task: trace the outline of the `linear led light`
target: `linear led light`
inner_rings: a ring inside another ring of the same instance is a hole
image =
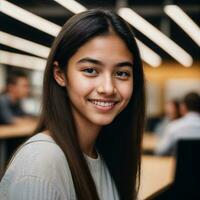
[[[57,36],[61,28],[57,25],[32,13],[25,10],[5,0],[1,0],[1,12],[20,21],[44,32],[49,34],[53,36]]]
[[[161,60],[160,56],[153,51],[141,42],[138,39],[137,42],[140,52],[142,58],[145,62],[154,67],[156,67],[160,65],[161,64]],[[55,1],[67,9],[76,14],[77,13],[87,10],[87,8],[85,7],[73,0],[53,0]]]
[[[138,45],[141,57],[145,62],[154,67],[158,67],[161,64],[162,60],[160,56],[156,53],[153,51],[147,46],[137,39],[136,38],[137,45]]]
[[[61,27],[55,24],[33,14],[5,0],[1,0],[1,9],[3,13],[8,15],[16,19],[36,28],[49,34],[53,36],[57,35],[61,28]],[[42,47],[42,45],[41,45],[13,36],[12,39],[8,39],[11,38],[8,34],[1,32],[1,37],[0,41],[2,44],[28,52],[38,56],[46,58],[48,56],[49,50],[47,47]],[[142,59],[149,64],[155,67],[156,66],[160,63],[159,59],[154,52],[147,47],[145,45],[138,42],[139,44],[138,43],[140,50]],[[81,12],[87,10],[85,7],[78,3],[74,1],[70,0],[63,1],[61,0],[54,0],[56,1],[68,9],[75,13]],[[149,55],[154,55],[150,60]],[[70,10],[70,6],[74,8]],[[150,53],[151,50],[154,53]],[[154,56],[155,60],[153,58]]]
[[[82,5],[74,0],[53,0],[55,1],[64,7],[71,11],[71,12],[76,14],[87,10],[87,8]]]
[[[42,71],[45,69],[46,61],[45,59],[39,58],[32,56],[25,55],[21,54],[13,53],[6,51],[0,50],[0,62],[1,64],[5,64],[14,66],[26,68],[35,70]]]
[[[50,48],[47,47],[30,41],[25,39],[19,38],[21,37],[14,36],[10,34],[0,31],[0,43],[7,46],[24,51],[32,54],[38,56],[45,58],[47,58],[50,51]]]
[[[179,7],[175,5],[168,5],[164,7],[164,12],[173,20],[191,37],[194,41],[195,42],[200,46],[200,29],[196,23],[195,25],[195,22]]]
[[[169,38],[147,21],[132,10],[129,8],[120,8],[118,12],[121,17],[123,18],[138,30],[148,37],[153,41],[159,46],[176,60],[184,66],[187,67],[191,66],[193,61],[192,57],[184,50]]]

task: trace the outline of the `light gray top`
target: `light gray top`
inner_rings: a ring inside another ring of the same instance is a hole
[[[43,133],[39,133],[28,140],[23,147],[19,150],[6,171],[5,175],[0,183],[0,199],[3,200],[76,200],[75,190],[73,184],[71,173],[69,168],[68,163],[61,148],[57,145],[51,137]],[[91,158],[85,155],[88,165],[97,188],[98,193],[101,200],[117,200],[119,199],[117,191],[115,185],[103,160],[99,154],[97,159]]]

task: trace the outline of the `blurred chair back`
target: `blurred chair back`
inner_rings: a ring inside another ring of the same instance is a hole
[[[180,140],[177,145],[177,153],[176,151],[177,159],[176,168],[174,181],[172,185],[168,186],[164,189],[158,194],[155,194],[147,200],[200,200],[200,139],[183,139],[185,140]]]
[[[200,199],[200,139],[184,139],[186,140],[181,140],[178,142],[177,155],[177,162],[176,169],[175,178],[173,186],[173,194],[181,199],[188,197],[190,199]]]

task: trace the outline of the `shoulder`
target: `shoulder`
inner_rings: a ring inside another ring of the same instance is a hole
[[[8,187],[11,194],[17,194],[17,191],[21,190],[21,191],[25,192],[25,196],[30,195],[30,191],[34,191],[34,194],[43,195],[47,193],[54,193],[58,197],[58,195],[66,196],[61,199],[69,199],[68,197],[71,193],[73,183],[69,166],[64,154],[60,147],[53,141],[53,139],[46,135],[41,133],[34,136],[29,139],[16,153],[11,163],[7,169],[5,174],[0,185],[0,194],[1,192],[1,184],[3,190]],[[46,199],[54,200],[58,198],[51,198],[48,195],[48,198],[43,198]],[[17,200],[22,199],[20,195]],[[41,199],[36,197],[32,199]]]
[[[15,169],[15,174],[18,176],[36,176],[42,178],[47,178],[47,176],[50,180],[51,178],[55,179],[58,175],[61,175],[63,171],[69,171],[69,169],[67,161],[63,152],[60,148],[53,140],[48,138],[43,134],[43,135],[38,135],[34,136],[25,143],[19,150],[14,157],[9,168],[14,169]]]

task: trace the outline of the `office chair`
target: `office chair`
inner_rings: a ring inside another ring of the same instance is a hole
[[[151,196],[153,197],[148,199],[157,200],[200,200],[200,139],[184,139],[179,141],[178,140],[176,154],[177,162],[176,166],[174,182],[162,192],[157,195]]]

